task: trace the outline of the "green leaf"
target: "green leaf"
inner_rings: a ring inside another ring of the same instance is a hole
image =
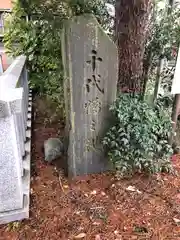
[[[168,134],[163,133],[168,133],[171,129],[170,119],[164,114],[162,108],[159,108],[158,110],[151,107],[145,102],[140,101],[137,97],[133,97],[127,94],[125,94],[118,97],[111,109],[112,109],[119,114],[115,115],[115,125],[108,130],[104,139],[107,140],[103,143],[108,147],[108,154],[109,158],[114,164],[118,170],[118,172],[121,176],[127,174],[132,173],[133,170],[144,171],[151,173],[162,171],[163,167],[167,165],[168,159],[172,151],[172,147],[168,145]],[[134,117],[132,119],[132,113]],[[139,121],[136,119],[139,118]]]

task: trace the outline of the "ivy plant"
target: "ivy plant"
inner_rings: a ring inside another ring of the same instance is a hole
[[[154,108],[150,107],[147,103],[142,101],[138,95],[132,96],[129,94],[123,94],[118,97],[115,103],[111,106],[110,110],[114,118],[113,124],[107,132],[103,140],[103,144],[107,152],[107,154],[110,160],[114,165],[120,175],[132,174],[134,172],[142,172],[155,173],[163,171],[170,172],[172,169],[170,158],[172,154],[172,149],[168,142],[168,138],[171,131],[171,121],[162,110],[162,106],[160,104]]]

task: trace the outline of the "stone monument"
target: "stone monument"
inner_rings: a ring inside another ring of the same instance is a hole
[[[105,157],[101,142],[103,136],[107,126],[109,118],[109,107],[116,98],[118,66],[118,55],[116,46],[106,34],[98,23],[95,17],[91,15],[75,16],[73,20],[67,22],[64,28],[62,36],[62,52],[64,69],[65,85],[64,83],[66,108],[66,132],[69,140],[68,155],[68,168],[69,176],[74,176],[92,173],[98,173],[109,169],[109,165],[107,160]]]

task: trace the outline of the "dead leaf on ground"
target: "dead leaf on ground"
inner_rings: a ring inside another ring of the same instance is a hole
[[[135,188],[137,187],[133,186],[129,186],[125,189],[128,191],[136,192],[140,194],[142,193],[142,192]]]
[[[176,224],[180,224],[180,219],[174,218],[173,219]]]
[[[86,233],[82,233],[78,234],[78,235],[73,238],[75,239],[81,239],[85,237],[86,235]]]
[[[95,236],[95,240],[101,240],[101,238],[99,234]]]

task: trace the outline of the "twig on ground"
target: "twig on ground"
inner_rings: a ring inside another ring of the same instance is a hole
[[[105,208],[103,207],[94,207],[90,208],[90,210],[103,209]]]
[[[58,177],[60,186],[64,194],[64,191],[65,193],[62,183],[60,173],[59,172],[59,176]]]

